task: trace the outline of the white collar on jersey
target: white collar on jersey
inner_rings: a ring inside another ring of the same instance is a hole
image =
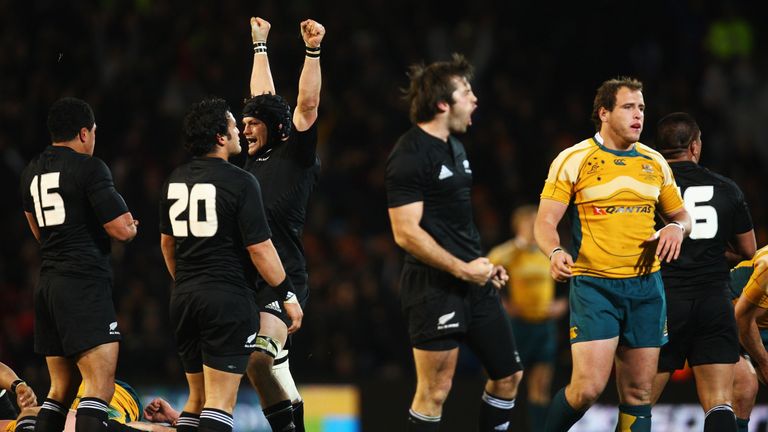
[[[605,147],[604,142],[604,140],[598,131],[593,137],[596,142],[601,146]],[[633,143],[628,149],[623,151],[630,151],[635,149],[635,144]]]

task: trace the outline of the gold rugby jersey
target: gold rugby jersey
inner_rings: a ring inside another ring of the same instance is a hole
[[[108,407],[108,418],[123,424],[141,420],[143,409],[137,395],[131,386],[121,381],[115,380],[115,391]],[[84,383],[81,382],[75,399],[69,409],[76,410],[82,397],[84,390]]]
[[[488,258],[493,264],[504,266],[509,275],[508,287],[509,291],[508,296],[509,303],[517,310],[520,319],[532,322],[539,322],[549,319],[549,309],[555,294],[555,284],[550,275],[550,263],[547,257],[534,245],[527,247],[521,245],[513,239],[499,245],[490,251]]]
[[[638,142],[631,150],[623,151],[612,150],[603,146],[600,134],[593,136],[561,152],[551,165],[541,198],[558,201],[567,205],[572,227],[574,265],[572,269],[573,274],[609,278],[628,278],[647,274],[660,270],[660,263],[655,254],[657,243],[644,243],[655,232],[654,215],[658,204],[662,213],[667,214],[673,213],[683,208],[683,202],[676,184],[670,167],[661,154]]]
[[[732,270],[732,274],[742,271],[749,271],[749,278],[744,286],[742,294],[749,302],[764,309],[768,309],[768,246],[764,246],[763,248],[759,249],[751,260],[741,262]],[[768,314],[760,314],[757,319],[757,324],[760,329],[768,328]]]

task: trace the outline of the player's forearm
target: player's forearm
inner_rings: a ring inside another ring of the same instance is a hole
[[[742,345],[749,354],[753,361],[761,368],[768,366],[768,353],[763,345],[759,330],[755,321],[752,318],[749,323],[743,322],[746,320],[738,320],[739,334],[739,338]]]
[[[268,57],[266,53],[254,53],[250,82],[250,90],[251,96],[257,96],[265,93],[276,94],[275,86],[271,72]]]
[[[537,220],[534,226],[534,236],[538,246],[545,255],[549,256],[556,247],[561,247],[559,234],[557,230],[557,224],[555,224],[550,221],[537,219]]]
[[[271,240],[269,239],[260,243],[248,246],[248,251],[252,262],[262,277],[270,286],[274,287],[279,285],[286,279],[286,274],[282,263]]]
[[[107,233],[112,239],[123,242],[129,242],[134,239],[137,234],[137,221],[135,220],[130,212],[126,212],[109,222],[103,225],[104,228]]]
[[[424,263],[428,265],[449,273],[458,278],[463,279],[463,270],[467,263],[456,257],[449,252],[437,243],[431,235],[419,227],[414,227],[407,230],[402,230],[395,235],[396,243],[406,251]]]
[[[303,112],[317,110],[319,106],[322,81],[321,72],[320,61],[319,57],[315,58],[305,57],[304,63],[299,81],[297,104],[297,110]]]
[[[161,234],[161,252],[162,252],[165,264],[171,277],[175,280],[175,269],[176,265],[175,258],[175,240],[171,235]]]
[[[9,367],[3,363],[0,362],[0,388],[11,391],[9,390],[13,382],[19,379],[16,373]]]

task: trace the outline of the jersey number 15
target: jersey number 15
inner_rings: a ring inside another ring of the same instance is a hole
[[[205,183],[194,184],[190,190],[185,183],[169,183],[167,198],[176,201],[169,207],[169,216],[174,237],[187,237],[190,231],[193,237],[211,237],[216,234],[218,227],[216,208],[216,189],[214,185]],[[180,219],[180,215],[188,209],[188,221]],[[204,209],[204,220],[200,219],[199,209],[201,204]]]
[[[66,216],[64,202],[60,193],[50,191],[59,188],[59,184],[60,172],[53,172],[40,175],[35,175],[32,179],[30,186],[30,193],[33,198],[36,218],[39,227],[60,225],[64,223]]]

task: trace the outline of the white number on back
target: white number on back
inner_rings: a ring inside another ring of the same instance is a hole
[[[60,225],[64,223],[66,215],[63,199],[59,193],[50,191],[53,189],[58,189],[60,172],[53,172],[34,176],[30,186],[30,193],[33,198],[37,222],[40,227]]]
[[[690,215],[692,220],[692,230],[690,234],[690,239],[712,239],[717,235],[718,229],[718,215],[716,209],[712,206],[700,204],[709,202],[714,197],[714,190],[713,186],[691,186],[684,191],[683,198],[686,209]]]
[[[169,209],[169,214],[173,235],[177,237],[186,237],[190,234],[195,237],[211,237],[216,234],[218,227],[216,208],[216,189],[214,185],[205,183],[194,184],[190,190],[185,183],[169,183],[167,199],[176,200]],[[199,220],[199,208],[201,204],[204,208],[205,220]],[[188,221],[179,218],[182,212],[188,209]]]

